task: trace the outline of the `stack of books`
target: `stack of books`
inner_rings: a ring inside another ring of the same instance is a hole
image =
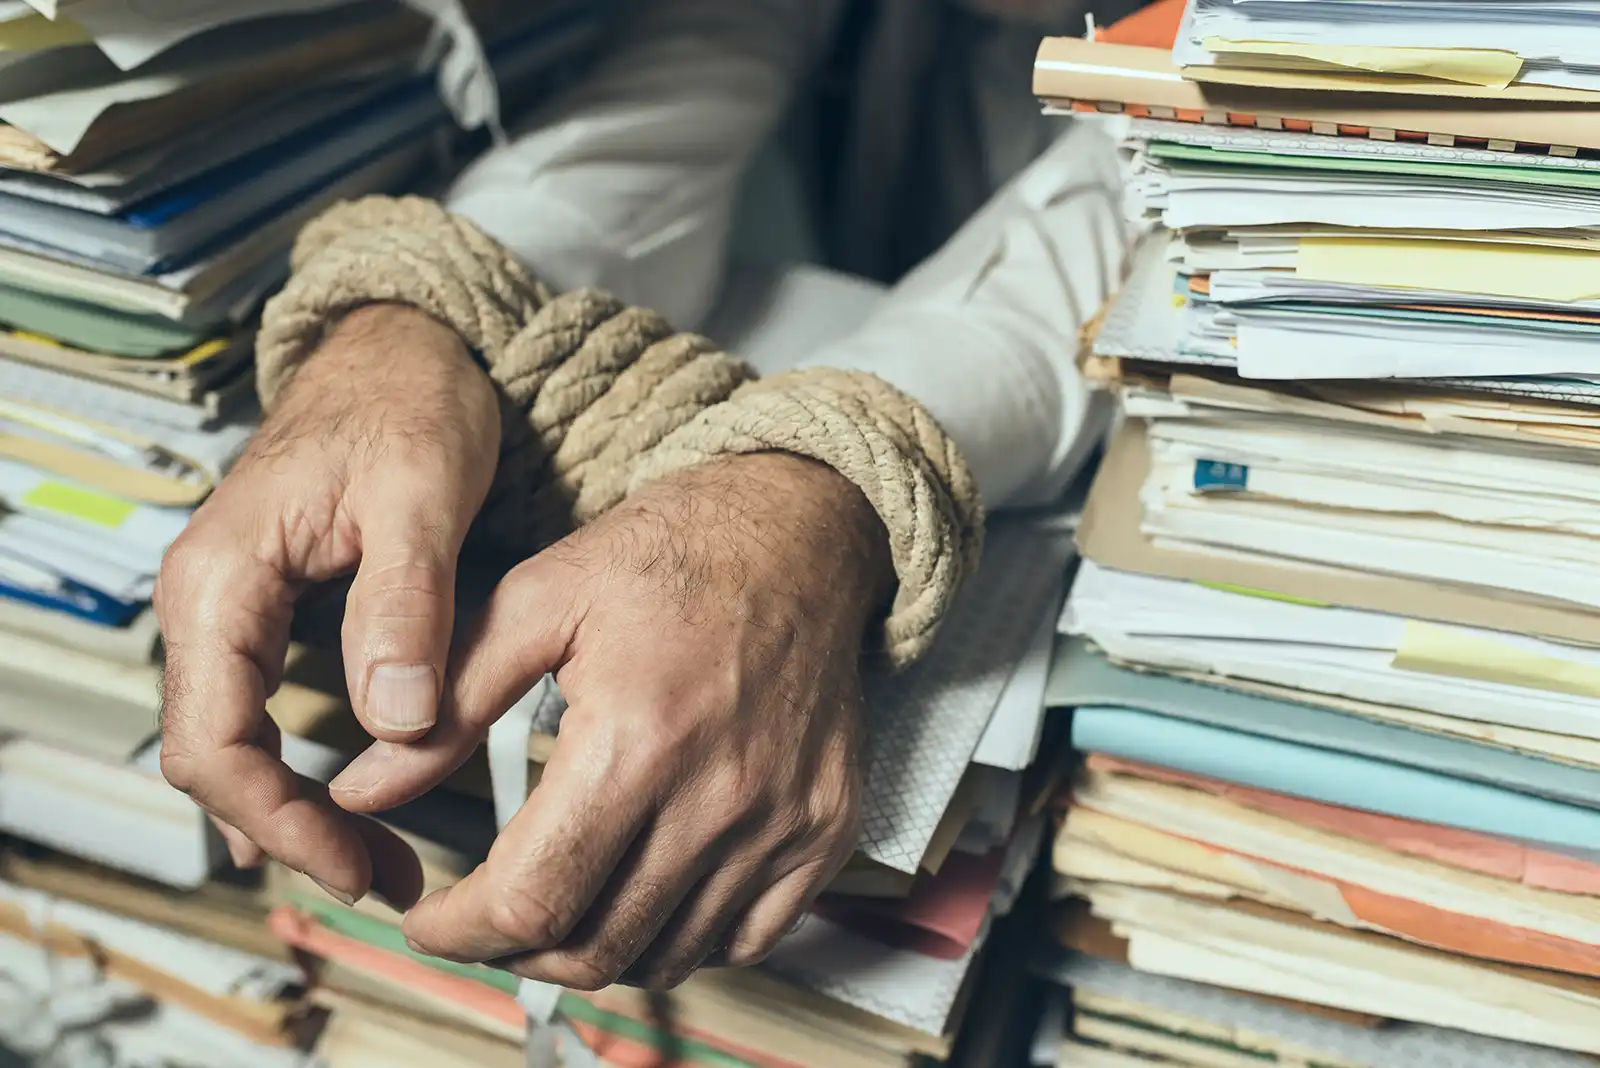
[[[60,1052],[81,1041],[116,1050],[115,1064],[186,1062],[195,1050],[218,1051],[206,1064],[299,1064],[306,1012],[303,971],[264,926],[252,890],[215,884],[227,857],[201,811],[162,781],[157,768],[158,638],[149,599],[163,553],[245,445],[258,420],[252,385],[252,321],[264,297],[286,277],[289,247],[302,224],[339,199],[426,186],[464,143],[427,59],[430,18],[390,1],[204,5],[43,0],[0,5],[0,830],[51,855],[9,851],[0,883],[0,959],[8,988],[0,1044],[57,1052],[63,1063],[101,1063]],[[590,4],[472,2],[491,67],[509,107],[537,95],[578,60],[598,27]],[[339,691],[291,686],[279,703],[338,704]]]
[[[1600,94],[1594,93],[1600,4],[1194,0],[1092,41],[1049,40],[1039,52],[1035,88],[1049,106],[1108,123],[1127,160],[1126,215],[1147,233],[1124,289],[1085,340],[1084,372],[1119,398],[1123,413],[1078,532],[1084,562],[1069,597],[1049,700],[1074,709],[1072,735],[1085,767],[1059,805],[1057,941],[1039,966],[1070,986],[1073,1008],[1042,1033],[1038,1056],[1064,1064],[1244,1063],[1585,1065],[1600,1051],[1600,626],[1600,484],[1593,479],[1600,378],[1591,340],[1600,336]]]

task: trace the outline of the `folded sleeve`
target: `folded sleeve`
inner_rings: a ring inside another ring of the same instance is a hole
[[[1051,148],[1009,185],[942,248],[901,283],[860,330],[811,354],[806,363],[874,372],[924,404],[964,452],[989,509],[1045,504],[1060,495],[1105,431],[1110,418],[1107,398],[1090,390],[1076,369],[1077,334],[1120,283],[1132,236],[1121,211],[1120,170],[1114,145],[1095,123],[1072,123]]]
[[[508,143],[490,151],[465,171],[447,197],[449,208],[471,219],[511,249],[527,266],[559,290],[594,284],[629,302],[657,309],[682,328],[697,327],[716,299],[737,194],[744,169],[784,112],[794,89],[828,38],[841,0],[639,0],[624,11],[604,55],[581,84],[513,130]]]

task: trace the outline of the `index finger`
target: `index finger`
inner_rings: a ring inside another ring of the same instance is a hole
[[[293,606],[294,589],[280,569],[249,554],[249,540],[200,529],[186,533],[169,552],[158,580],[156,607],[166,650],[161,707],[161,768],[169,782],[283,863],[322,882],[340,897],[361,898],[371,888],[372,866],[367,847],[351,819],[333,806],[322,785],[296,774],[262,744],[273,730],[266,714],[266,697],[279,681]]]

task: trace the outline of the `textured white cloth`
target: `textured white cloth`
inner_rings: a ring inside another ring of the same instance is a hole
[[[696,328],[715,304],[723,276],[725,248],[744,167],[767,138],[832,27],[840,0],[653,0],[636,8],[599,67],[574,91],[557,100],[466,170],[447,200],[452,208],[475,220],[557,288],[596,284],[631,302],[657,308],[683,328]],[[1074,365],[1077,330],[1120,280],[1127,238],[1117,207],[1118,180],[1112,146],[1087,125],[1074,128],[900,286],[860,333],[810,354],[803,363],[875,372],[926,405],[963,449],[991,509],[1047,501],[1069,480],[1105,426],[1106,412],[1080,381]]]

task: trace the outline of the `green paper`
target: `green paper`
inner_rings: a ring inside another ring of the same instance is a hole
[[[126,357],[157,358],[187,351],[210,339],[216,332],[215,326],[196,328],[159,317],[129,314],[90,304],[34,293],[0,284],[0,323],[15,329],[53,339],[71,347],[86,351]]]
[[[1457,163],[1429,160],[1369,157],[1352,155],[1324,156],[1279,154],[1156,141],[1148,146],[1149,155],[1154,159],[1237,166],[1241,165],[1281,170],[1304,170],[1447,178],[1600,191],[1600,171],[1474,163]]]

